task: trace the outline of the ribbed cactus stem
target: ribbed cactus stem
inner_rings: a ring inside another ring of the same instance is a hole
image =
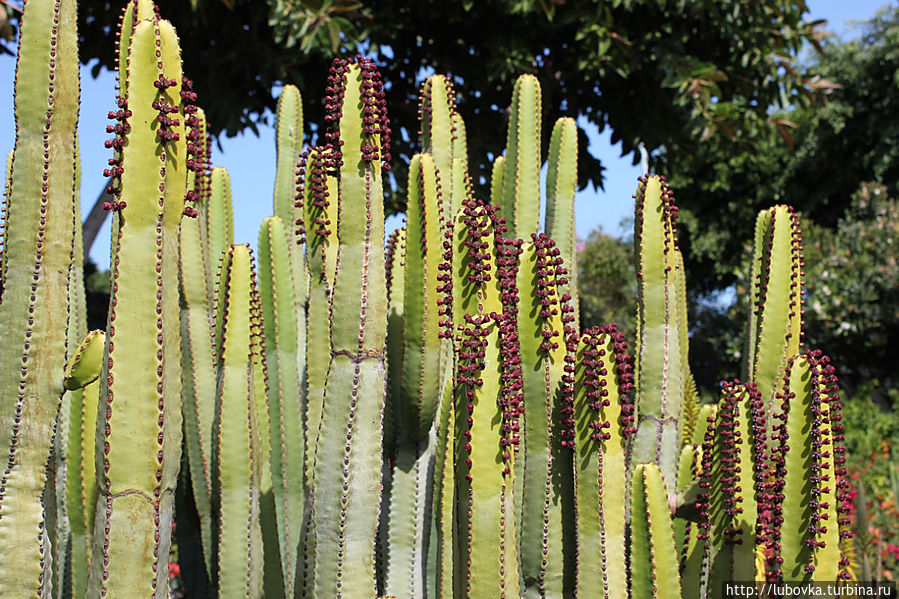
[[[638,425],[632,452],[632,464],[651,463],[658,465],[666,482],[666,487],[673,493],[676,486],[676,466],[678,458],[678,424],[683,403],[684,381],[687,369],[687,356],[683,354],[685,344],[682,338],[686,330],[685,311],[681,303],[679,277],[683,277],[682,261],[678,256],[676,221],[677,211],[672,193],[662,177],[641,177],[636,196],[635,231],[638,289],[637,338],[635,374]]]
[[[263,222],[259,238],[260,265],[259,288],[264,327],[265,353],[270,382],[268,389],[268,405],[270,414],[271,468],[274,503],[277,515],[277,531],[284,582],[283,594],[289,597],[294,595],[294,583],[297,565],[297,549],[302,524],[305,495],[305,432],[303,427],[304,393],[297,367],[297,354],[305,352],[297,340],[298,315],[295,311],[294,289],[292,285],[290,246],[286,228],[279,217],[270,217]]]
[[[404,342],[401,393],[392,398],[393,420],[396,452],[389,491],[383,498],[390,517],[382,521],[387,527],[385,590],[396,595],[422,596],[426,593],[424,575],[431,527],[433,493],[431,481],[438,438],[434,425],[435,417],[451,382],[453,362],[450,317],[446,312],[446,298],[452,287],[449,260],[444,260],[440,251],[444,230],[441,187],[434,161],[429,154],[414,155],[410,165],[406,236],[403,275],[405,289],[403,294]]]
[[[233,210],[230,177],[227,171],[221,167],[213,167],[209,175],[209,196],[204,206],[205,210],[198,217],[202,219],[201,228],[205,233],[206,255],[212,266],[206,270],[207,288],[207,296],[210,302],[210,311],[212,309],[216,295],[216,275],[219,262],[224,251],[234,242],[233,233]]]
[[[497,254],[494,208],[469,198],[455,220],[453,230],[454,318],[457,323],[455,388],[457,540],[455,596],[469,598],[488,597],[519,597],[520,587],[515,510],[513,503],[514,471],[514,448],[518,440],[518,398],[503,375],[510,372],[509,352],[517,353],[517,347],[508,346],[503,339],[512,339],[515,326],[503,310],[503,296],[510,291],[500,283],[509,279],[514,289],[514,273],[500,273],[494,262]]]
[[[632,406],[628,400],[632,389],[632,376],[630,359],[626,352],[626,342],[614,324],[585,331],[578,345],[575,380],[574,415],[574,431],[577,543],[577,596],[616,599],[627,597],[627,580],[619,574],[625,571],[626,488],[627,484],[626,463],[627,438],[632,432]]]
[[[186,149],[182,118],[182,75],[177,37],[170,23],[157,19],[133,20],[128,17],[144,3],[129,4],[123,22],[134,22],[133,31],[123,33],[122,55],[127,55],[127,71],[120,73],[122,126],[110,144],[114,149],[120,182],[110,206],[114,213],[112,294],[98,417],[98,484],[100,489],[93,542],[88,597],[130,595],[167,597],[167,569],[174,495],[181,454],[181,393],[178,273],[178,232],[186,194]]]
[[[521,555],[522,573],[526,596],[562,597],[569,594],[574,585],[573,498],[571,452],[562,450],[572,439],[571,403],[573,397],[574,355],[577,339],[567,295],[563,295],[561,286],[568,281],[560,250],[546,235],[534,233],[522,249],[517,274],[518,293],[523,302],[518,311],[517,326],[523,374],[524,432],[522,436],[525,459],[519,472],[524,478],[522,498]]]
[[[770,533],[769,544],[778,558],[779,570],[768,575],[785,580],[833,581],[845,577],[846,561],[840,547],[840,520],[845,517],[837,503],[843,496],[845,471],[843,465],[842,432],[838,414],[838,387],[833,368],[819,350],[804,353],[791,359],[785,372],[782,390],[776,397],[782,402],[778,415],[781,424],[775,426],[772,438],[777,441],[772,458],[778,483],[776,499],[783,501],[776,506],[775,523],[783,521],[778,528]]]
[[[493,161],[491,173],[490,190],[491,204],[497,206],[501,205],[506,160],[506,156],[497,156]]]
[[[309,275],[307,294],[306,323],[306,394],[307,476],[311,485],[313,475],[312,464],[315,454],[323,407],[325,378],[330,361],[331,345],[329,317],[330,305],[337,265],[338,246],[336,233],[338,202],[338,181],[336,176],[337,162],[332,147],[313,147],[302,155],[299,167],[300,189],[299,199],[304,217],[302,230],[305,236],[306,250],[306,269]]]
[[[797,213],[789,206],[779,205],[759,213],[756,223],[754,256],[752,268],[750,318],[744,375],[756,384],[769,411],[774,407],[773,394],[780,388],[788,360],[799,352],[802,339],[801,327],[803,312],[804,259],[802,252],[801,228]]]
[[[262,349],[253,331],[251,312],[256,292],[251,253],[247,246],[232,246],[225,252],[218,288],[217,307],[222,325],[217,332],[218,339],[216,401],[214,488],[213,500],[216,513],[216,569],[219,598],[235,597],[254,598],[262,597],[262,571],[263,567],[262,534],[260,527],[260,500],[263,456],[265,449],[260,438],[258,402],[253,359]]]
[[[546,184],[546,217],[545,230],[560,250],[569,274],[567,283],[561,287],[571,297],[570,304],[576,317],[579,313],[579,307],[577,287],[577,242],[574,204],[578,173],[577,174],[578,136],[577,127],[574,118],[560,118],[554,125],[551,136]],[[576,319],[575,328],[580,329]]]
[[[8,192],[4,229],[0,310],[0,331],[4,340],[0,352],[0,446],[3,452],[0,461],[0,576],[5,594],[18,597],[49,597],[53,586],[51,545],[56,528],[53,450],[56,418],[63,392],[62,381],[68,346],[70,269],[82,266],[73,265],[78,184],[76,123],[78,118],[79,74],[77,55],[76,6],[75,0],[30,0],[21,19],[15,86],[16,145],[7,167]]]
[[[338,170],[340,192],[336,228],[340,260],[330,304],[331,345],[318,444],[315,449],[312,535],[314,556],[312,574],[313,594],[332,597],[361,597],[375,595],[375,540],[380,503],[382,420],[386,379],[385,350],[387,319],[381,162],[389,159],[389,128],[380,76],[372,62],[359,58],[354,61],[336,60],[329,77],[326,118],[332,125],[326,136],[333,150],[334,167]]]
[[[653,464],[639,464],[633,470],[631,487],[630,572],[631,596],[649,599],[679,599],[682,595],[670,513],[668,505],[668,494],[660,470]]]
[[[90,545],[98,490],[96,485],[95,444],[99,390],[106,335],[102,331],[96,330],[88,333],[77,349],[67,369],[64,385],[71,390],[71,404],[68,421],[69,429],[66,458],[66,493],[67,513],[71,537],[71,549],[69,569],[71,574],[70,597],[83,597],[86,590],[89,567]]]
[[[542,94],[539,82],[533,75],[525,74],[517,79],[513,90],[502,183],[501,212],[508,228],[507,237],[526,239],[538,230],[540,209],[540,172],[542,165],[541,152]]]
[[[412,157],[408,192],[407,225],[404,277],[404,339],[402,401],[396,404],[404,433],[413,440],[423,439],[431,428],[442,392],[439,386],[444,378],[440,375],[451,362],[450,335],[443,333],[451,328],[451,321],[441,310],[445,304],[446,292],[452,288],[449,260],[444,262],[438,249],[443,242],[442,193],[434,161],[429,154],[420,154]]]
[[[306,343],[306,299],[309,274],[306,268],[303,247],[305,241],[304,218],[301,207],[297,206],[299,168],[304,128],[301,92],[294,85],[285,85],[278,100],[276,126],[276,137],[277,163],[274,193],[274,215],[280,218],[284,225],[287,238],[290,268],[290,275],[294,305],[297,346],[302,349]],[[296,364],[295,368],[301,380],[305,377],[306,363],[306,351],[296,351],[295,356]],[[301,404],[305,407],[305,393]]]
[[[767,470],[764,448],[765,420],[760,396],[754,385],[745,385],[736,381],[722,385],[722,396],[717,413],[714,438],[710,447],[712,462],[709,493],[710,542],[714,551],[710,575],[710,589],[718,588],[725,581],[755,579],[756,529],[760,495]]]
[[[284,85],[278,100],[275,126],[276,132],[276,156],[277,162],[274,195],[274,216],[280,217],[284,224],[291,223],[296,192],[296,172],[302,146],[303,132],[303,118],[302,101],[299,89],[295,85]],[[294,232],[288,231],[292,238]]]

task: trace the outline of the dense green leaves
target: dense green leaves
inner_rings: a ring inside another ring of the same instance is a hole
[[[815,41],[814,24],[806,22],[806,2],[782,0],[754,2],[624,0],[556,3],[545,0],[488,0],[460,2],[377,0],[360,3],[349,0],[257,1],[233,0],[201,0],[166,5],[166,16],[177,26],[184,49],[185,72],[193,78],[213,131],[233,135],[266,119],[275,106],[276,89],[285,83],[297,84],[308,98],[321,98],[330,56],[338,49],[353,52],[360,48],[383,65],[394,122],[406,130],[395,137],[395,194],[387,211],[402,210],[406,165],[414,152],[417,87],[424,68],[447,72],[462,89],[477,90],[460,99],[459,110],[468,124],[472,174],[476,184],[487,184],[491,157],[501,154],[508,92],[522,73],[536,74],[543,88],[543,122],[554,122],[558,117],[580,115],[600,129],[613,128],[612,142],[622,141],[624,152],[632,152],[640,140],[650,148],[674,148],[720,133],[735,134],[766,117],[769,105],[802,105],[814,87],[792,63],[804,40]],[[109,66],[113,60],[114,24],[120,3],[86,0],[80,3],[81,59]],[[600,161],[589,152],[581,131],[579,185],[602,185]],[[541,139],[545,150],[549,142],[548,128]],[[312,122],[321,109],[309,106]]]

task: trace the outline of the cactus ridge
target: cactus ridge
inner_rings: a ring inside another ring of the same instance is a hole
[[[683,276],[676,226],[678,212],[673,195],[663,176],[640,177],[636,196],[634,241],[638,264],[637,277],[638,286],[637,349],[635,372],[637,395],[637,430],[633,446],[633,463],[655,463],[659,465],[669,489],[677,487],[675,475],[678,456],[678,425],[683,402],[684,380],[687,370],[685,313],[682,294]]]
[[[28,16],[23,16],[16,65],[15,96],[16,144],[7,162],[7,199],[4,214],[2,270],[3,288],[0,300],[0,328],[6,341],[2,363],[5,395],[0,407],[4,454],[0,481],[0,577],[12,593],[33,595],[49,594],[52,584],[53,516],[52,509],[53,484],[46,474],[56,470],[46,440],[54,438],[62,393],[63,367],[68,351],[69,332],[61,323],[71,326],[68,299],[74,239],[73,215],[77,207],[77,132],[78,76],[74,2],[32,2]]]
[[[526,238],[532,233],[537,232],[539,224],[540,200],[539,178],[542,163],[541,154],[542,91],[536,76],[525,74],[517,78],[513,91],[505,159],[503,163],[502,192],[501,206],[510,237]]]
[[[774,394],[780,386],[788,360],[802,349],[802,338],[804,263],[801,228],[797,213],[791,206],[779,205],[760,213],[757,219],[751,294],[753,307],[750,313],[746,373],[750,380],[756,383],[771,412],[774,407]]]
[[[772,438],[779,443],[772,449],[772,460],[775,464],[776,498],[781,501],[776,507],[768,545],[774,555],[769,560],[769,579],[833,580],[847,578],[848,559],[840,546],[840,539],[852,535],[847,528],[845,500],[847,491],[842,427],[840,423],[838,384],[831,361],[818,350],[795,355],[788,364],[781,389],[775,396],[781,404]],[[798,537],[791,532],[800,529],[806,530],[805,537]],[[810,451],[799,452],[795,447],[809,447]]]
[[[181,445],[180,396],[180,334],[168,315],[177,313],[177,245],[174,241],[183,211],[186,180],[186,147],[179,120],[164,116],[179,110],[181,78],[177,36],[169,23],[155,18],[136,21],[128,39],[124,98],[132,110],[141,114],[126,134],[127,143],[121,145],[122,188],[116,208],[112,291],[104,371],[105,379],[101,379],[101,421],[105,421],[103,456],[98,456],[98,466],[102,464],[101,497],[92,559],[91,592],[115,592],[120,585],[131,590],[144,588],[155,596],[164,592],[174,490]],[[141,315],[142,326],[155,327],[158,333],[154,339],[138,334],[139,301],[132,294],[139,288],[155,299],[155,315]],[[158,168],[142,169],[136,165],[148,155],[157,155]],[[127,370],[129,377],[140,371],[143,382],[123,386],[129,378],[115,376]],[[151,543],[140,544],[124,537],[135,534]],[[128,351],[123,355],[115,351],[116,341]],[[141,528],[154,530],[153,534],[138,534]],[[134,456],[134,446],[145,448]]]
[[[577,240],[575,224],[575,194],[577,186],[577,127],[574,118],[566,117],[557,120],[552,131],[549,152],[546,185],[546,215],[545,230],[559,248],[568,272],[568,282],[562,285],[563,293],[569,295],[575,322],[574,328],[579,329],[577,322],[579,311],[576,262],[577,254]]]
[[[632,392],[632,368],[624,336],[613,323],[585,331],[579,340],[574,384],[575,392],[571,427],[572,439],[570,446],[574,449],[574,468],[577,539],[577,571],[576,592],[580,594],[602,589],[602,597],[626,597],[625,581],[614,574],[624,570],[626,459],[626,447],[633,420],[629,397]]]

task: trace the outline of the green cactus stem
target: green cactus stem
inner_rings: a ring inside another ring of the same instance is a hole
[[[518,472],[523,477],[522,500],[521,547],[522,581],[525,587],[525,596],[560,597],[570,595],[574,586],[575,563],[573,518],[572,453],[563,450],[573,435],[570,410],[573,392],[574,358],[578,335],[571,325],[574,320],[568,300],[561,288],[568,280],[560,249],[545,234],[531,236],[531,242],[523,244],[517,271],[518,296],[526,298],[517,311],[517,328],[522,368],[522,387],[524,411],[523,466]]]
[[[201,225],[201,230],[205,232],[206,254],[212,267],[206,269],[207,291],[207,296],[210,303],[209,310],[213,313],[216,294],[216,275],[219,261],[226,248],[234,243],[233,232],[233,210],[230,178],[227,170],[221,167],[214,167],[209,176],[209,197],[204,206],[205,210],[200,213]]]
[[[453,363],[451,321],[446,300],[451,293],[451,262],[439,252],[444,228],[441,189],[435,162],[429,154],[419,154],[411,158],[403,277],[405,289],[403,294],[404,346],[399,395],[391,399],[394,430],[396,454],[388,456],[392,462],[390,491],[383,496],[390,517],[382,521],[387,527],[385,590],[396,595],[424,596],[426,563],[432,513],[432,480],[438,435],[434,427],[435,416],[451,382]]]
[[[183,87],[178,42],[172,24],[157,18],[139,20],[129,17],[144,3],[128,4],[123,23],[133,22],[133,28],[124,30],[120,50],[128,70],[120,72],[119,127],[109,145],[115,149],[114,163],[118,172],[113,187],[114,199],[108,206],[114,213],[112,292],[98,415],[98,500],[92,550],[88,597],[134,595],[165,597],[168,592],[168,562],[174,494],[180,464],[182,435],[178,269],[178,227],[184,211],[186,188],[186,145],[181,113]]]
[[[303,425],[304,395],[296,365],[298,353],[304,353],[297,340],[298,321],[304,314],[296,314],[292,283],[290,247],[286,228],[279,217],[270,217],[263,222],[259,238],[260,265],[259,290],[264,327],[265,353],[270,381],[268,389],[268,404],[270,415],[271,472],[274,501],[277,517],[277,532],[284,583],[283,593],[289,597],[293,596],[297,564],[297,551],[303,516],[305,493],[305,433]]]
[[[612,599],[627,597],[627,580],[619,574],[625,570],[626,485],[626,456],[627,438],[632,433],[633,407],[629,401],[633,378],[626,342],[614,324],[585,331],[578,345],[574,405],[574,435],[577,524],[577,571],[576,588],[577,596],[594,596]]]
[[[516,80],[513,92],[502,181],[501,212],[508,228],[507,237],[525,239],[538,231],[540,208],[540,171],[542,166],[541,149],[542,91],[537,77],[525,73]]]
[[[579,312],[579,306],[577,288],[577,242],[574,203],[577,184],[577,159],[578,151],[576,122],[571,118],[560,118],[554,125],[551,136],[546,184],[546,217],[545,230],[560,250],[568,273],[568,282],[562,286],[563,292],[571,297],[569,302],[573,309],[572,313],[577,319]],[[579,326],[575,320],[574,328],[579,330]]]
[[[67,513],[72,541],[70,559],[71,597],[84,597],[87,585],[87,575],[89,571],[90,543],[98,493],[95,463],[95,442],[100,382],[105,343],[104,331],[90,331],[80,345],[69,365],[64,382],[65,388],[72,390],[69,420],[69,435],[66,458],[67,472],[66,482]]]
[[[687,327],[680,289],[682,284],[678,279],[684,276],[677,243],[676,217],[677,211],[672,193],[661,176],[641,177],[636,196],[635,227],[635,244],[638,286],[637,343],[635,371],[638,425],[631,456],[632,464],[651,463],[658,465],[666,482],[666,487],[673,492],[676,487],[676,468],[679,455],[678,426],[683,404],[684,380],[687,370],[687,357],[684,352]]]
[[[422,83],[419,95],[420,137],[422,152],[430,155],[433,159],[443,198],[440,218],[443,223],[450,223],[461,205],[461,200],[464,196],[464,176],[458,205],[453,206],[454,189],[458,181],[457,171],[467,168],[464,124],[456,111],[455,100],[455,91],[451,81],[443,75],[432,75]]]
[[[330,358],[314,465],[312,501],[312,595],[338,598],[375,596],[375,541],[380,503],[382,420],[386,380],[385,351],[387,316],[381,164],[389,162],[389,128],[380,74],[371,62],[358,56],[354,61],[336,60],[329,77],[326,118],[332,125],[325,138],[331,145],[331,169],[338,171],[340,193],[336,226],[339,262],[330,303]]]
[[[710,588],[717,589],[725,581],[754,579],[756,546],[758,541],[756,528],[760,502],[765,505],[763,495],[767,468],[766,464],[765,417],[761,397],[754,385],[745,385],[737,381],[723,384],[722,397],[717,412],[714,436],[711,443],[706,444],[703,451],[711,453],[709,520],[709,542],[712,548],[712,558]]]
[[[846,490],[843,439],[837,379],[829,359],[818,351],[808,351],[791,359],[785,372],[782,389],[776,396],[782,403],[778,412],[779,424],[775,426],[772,438],[777,441],[771,458],[775,468],[774,518],[781,526],[771,528],[767,541],[776,555],[769,563],[769,576],[777,579],[803,581],[833,581],[848,577],[848,560],[841,550],[840,537],[849,533],[845,528],[845,512]]]
[[[491,205],[499,206],[502,201],[502,196],[506,157],[504,156],[497,156],[493,161],[491,173],[491,185],[490,189]]]
[[[247,246],[230,246],[224,255],[218,288],[217,309],[221,326],[216,330],[218,352],[217,359],[216,412],[214,442],[215,451],[213,504],[216,515],[215,529],[218,596],[224,599],[230,597],[258,598],[263,596],[263,563],[262,532],[260,526],[260,499],[262,480],[262,463],[266,449],[260,435],[259,419],[268,415],[259,413],[254,359],[262,350],[251,316],[256,293],[251,252]]]
[[[214,362],[214,313],[209,311],[215,302],[207,282],[207,274],[217,271],[219,256],[210,256],[205,229],[210,198],[208,160],[206,149],[205,118],[201,110],[195,114],[196,123],[188,134],[191,145],[202,151],[193,156],[194,164],[188,175],[188,187],[187,198],[191,204],[186,210],[196,211],[197,218],[183,218],[180,229],[179,276],[181,303],[182,372],[182,408],[184,423],[185,443],[194,501],[197,511],[205,565],[209,578],[213,573],[213,552],[211,495],[212,491],[213,429],[214,425],[216,372]]]
[[[305,357],[306,379],[306,454],[308,484],[312,485],[312,464],[315,454],[323,407],[325,379],[330,361],[331,347],[329,316],[331,296],[337,269],[338,245],[336,235],[338,200],[338,180],[335,174],[335,162],[333,150],[329,147],[312,147],[302,155],[299,167],[300,187],[299,203],[304,217],[300,231],[305,235],[306,251],[306,270],[309,276],[307,292],[306,323],[306,353]]]
[[[792,207],[779,205],[759,213],[756,223],[754,251],[751,279],[751,305],[744,377],[756,384],[770,412],[774,406],[774,394],[780,387],[788,360],[799,352],[802,341],[801,323],[803,314],[802,291],[804,283],[804,260],[802,252],[801,228],[798,216]]]
[[[75,227],[78,217],[77,125],[79,93],[79,69],[77,55],[76,6],[75,0],[30,0],[22,16],[16,67],[15,96],[16,144],[7,167],[8,186],[4,227],[0,321],[3,343],[0,352],[0,443],[4,449],[0,467],[0,574],[5,594],[18,597],[49,596],[53,585],[53,538],[56,533],[55,465],[51,460],[57,415],[63,394],[63,371],[68,353],[72,353],[67,325],[72,326],[74,336],[84,333],[71,321],[69,302],[72,269],[75,252]]]
[[[309,277],[302,248],[305,238],[303,211],[297,205],[299,167],[303,136],[303,114],[301,93],[294,85],[285,85],[278,100],[276,124],[276,137],[277,163],[273,203],[275,215],[282,220],[287,235],[292,293],[294,304],[297,346],[301,348],[305,346],[306,326],[305,316],[307,287]],[[306,356],[305,351],[297,351],[295,355],[297,373],[301,380],[305,376]],[[305,393],[302,402],[305,410]]]
[[[668,501],[668,494],[659,468],[653,464],[639,464],[633,470],[631,494],[630,571],[631,596],[649,599],[679,599],[682,595]]]
[[[455,597],[519,597],[520,587],[515,510],[513,502],[513,453],[517,438],[518,398],[516,388],[503,375],[511,372],[516,346],[514,320],[508,319],[503,305],[510,292],[507,282],[514,291],[514,272],[511,264],[499,269],[494,257],[504,248],[497,248],[495,208],[469,198],[453,224],[453,315],[457,323],[456,348],[455,420],[456,428],[455,448],[456,516]],[[505,260],[516,261],[504,251]]]

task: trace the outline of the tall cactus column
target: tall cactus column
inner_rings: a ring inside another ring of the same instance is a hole
[[[338,268],[331,302],[330,327],[332,345],[314,468],[312,529],[313,549],[313,595],[325,597],[371,597],[376,594],[374,552],[380,502],[382,419],[386,382],[385,353],[387,314],[381,160],[388,161],[389,129],[379,74],[372,63],[359,57],[354,61],[336,61],[331,73],[328,100],[329,118],[334,126],[327,136],[334,150],[332,167],[338,170],[340,189],[338,204]]]
[[[678,459],[678,424],[683,402],[685,376],[687,372],[686,338],[687,327],[680,280],[684,275],[677,242],[676,220],[677,212],[672,193],[662,177],[641,178],[636,197],[635,228],[635,248],[638,267],[638,301],[635,380],[638,424],[632,452],[632,464],[650,463],[658,465],[671,496],[676,488],[676,470]]]
[[[101,379],[97,457],[99,493],[94,532],[88,597],[141,595],[166,598],[173,501],[181,454],[181,414],[180,341],[178,279],[178,227],[183,213],[186,188],[186,142],[180,113],[182,77],[177,37],[171,24],[154,16],[146,1],[127,5],[119,48],[126,71],[120,72],[119,126],[110,144],[115,150],[116,180],[113,184],[115,199],[108,207],[114,210],[113,281],[105,357]]]
[[[53,494],[50,456],[56,415],[60,402],[66,353],[70,271],[73,261],[77,147],[76,126],[78,114],[79,82],[77,54],[76,9],[74,0],[29,0],[22,18],[15,88],[16,145],[12,155],[3,247],[2,297],[0,301],[0,438],[3,450],[0,460],[0,577],[4,593],[18,597],[48,596],[52,585],[50,540],[45,511],[46,494]]]

